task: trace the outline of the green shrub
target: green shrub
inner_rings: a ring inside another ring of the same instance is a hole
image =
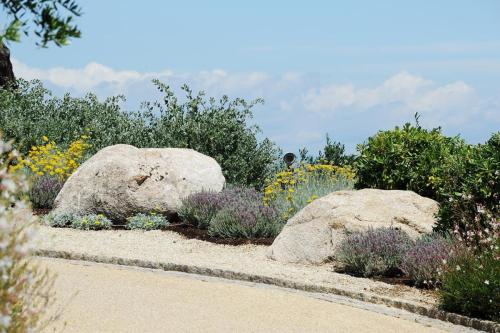
[[[449,259],[448,266],[442,277],[442,285],[439,291],[440,307],[444,310],[478,318],[499,321],[500,319],[500,264],[499,251],[486,251],[480,254],[475,254],[471,249],[464,249]]]
[[[164,96],[161,102],[143,103],[138,111],[134,112],[123,111],[119,105],[122,97],[112,97],[100,102],[93,93],[81,98],[75,98],[67,94],[63,98],[55,97],[38,81],[28,82],[20,80],[18,90],[0,90],[0,128],[4,130],[5,136],[16,140],[22,153],[26,154],[32,146],[41,145],[41,137],[46,136],[64,147],[78,139],[86,129],[91,137],[92,148],[88,151],[90,155],[107,146],[120,143],[141,147],[168,147],[191,148],[214,158],[220,164],[228,182],[261,187],[265,179],[274,172],[279,151],[274,144],[267,139],[257,140],[259,128],[249,124],[253,108],[260,100],[249,102],[239,98],[231,101],[226,95],[217,101],[213,98],[205,98],[203,92],[196,95],[186,86],[182,87],[186,94],[185,101],[179,102],[169,87],[156,80],[153,82]]]
[[[462,162],[466,167],[467,173],[460,179],[455,179],[452,186],[443,194],[443,199],[440,204],[440,208],[438,216],[440,230],[448,230],[453,229],[458,226],[462,230],[468,229],[481,230],[492,227],[491,224],[492,218],[500,218],[500,131],[493,134],[489,140],[483,145],[477,145],[472,149],[468,159]]]
[[[64,183],[58,176],[42,175],[44,176],[35,177],[29,194],[30,200],[32,204],[33,208],[46,209],[51,209],[58,194],[62,188]]]
[[[441,134],[440,128],[429,130],[424,129],[418,125],[405,124],[403,128],[396,127],[394,130],[382,131],[369,138],[367,143],[358,145],[359,157],[354,161],[357,179],[356,188],[369,188],[411,190],[423,196],[435,199],[440,203],[437,231],[449,231],[457,225],[463,230],[472,223],[477,230],[487,228],[492,216],[500,217],[500,132],[496,133],[483,145],[468,145],[458,137],[447,137]]]
[[[140,213],[134,216],[127,219],[127,228],[132,230],[137,229],[148,230],[146,231],[153,230],[161,229],[169,224],[168,220],[162,215],[158,215],[153,213],[148,215]]]
[[[73,228],[83,230],[107,230],[112,228],[112,222],[102,214],[87,214],[89,215],[77,216],[72,220],[71,227]]]
[[[380,228],[376,229],[370,229],[365,232],[355,232],[346,236],[336,253],[336,257],[344,266],[345,270],[349,273],[354,275],[367,277],[381,275],[393,275],[399,273],[403,255],[413,246],[412,240],[404,231],[391,228]]]
[[[392,130],[378,132],[375,136],[370,137],[366,143],[361,144],[357,147],[359,155],[355,163],[355,168],[357,179],[356,188],[374,188],[392,190],[411,190],[423,196],[439,200],[443,192],[458,179],[462,178],[465,173],[463,161],[467,159],[470,149],[459,137],[452,138],[442,135],[440,128],[429,130],[407,123],[401,128],[397,127]]]
[[[79,216],[73,213],[58,213],[50,212],[49,214],[45,215],[42,219],[43,223],[46,225],[53,227],[70,227],[75,219],[79,218]]]

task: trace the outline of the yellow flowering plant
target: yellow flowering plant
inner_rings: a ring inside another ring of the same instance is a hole
[[[302,164],[297,167],[284,170],[276,174],[274,178],[268,183],[264,190],[263,200],[265,205],[272,205],[278,208],[281,212],[282,218],[286,220],[292,216],[298,211],[316,199],[337,190],[352,189],[354,182],[354,172],[348,167],[342,167],[325,164]]]
[[[26,168],[37,176],[42,176],[47,175],[52,176],[56,176],[62,180],[67,179],[78,167],[87,149],[92,146],[88,142],[89,136],[83,135],[76,140],[70,143],[67,149],[63,149],[57,145],[54,141],[50,141],[47,136],[43,136],[41,145],[31,147],[27,158],[18,157],[17,164],[12,167],[14,171],[18,169]]]

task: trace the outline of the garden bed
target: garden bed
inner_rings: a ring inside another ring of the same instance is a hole
[[[278,262],[267,258],[267,246],[251,244],[243,244],[239,246],[231,246],[190,239],[171,231],[108,230],[94,231],[85,231],[66,228],[39,227],[39,240],[36,251],[39,255],[53,257],[83,260],[176,271],[241,280],[265,283],[302,290],[342,295],[367,302],[378,303],[403,309],[431,317],[469,326],[484,327],[481,321],[435,310],[436,298],[433,291],[419,289],[400,284],[397,285],[375,280],[355,277],[333,271],[332,264],[313,266]],[[486,322],[489,331],[494,331],[495,324]]]
[[[209,242],[217,244],[232,245],[236,246],[239,245],[251,244],[258,245],[264,245],[268,246],[272,244],[275,238],[224,238],[216,237],[209,235],[207,230],[200,229],[193,226],[189,224],[183,223],[174,223],[176,224],[171,224],[164,228],[167,231],[172,231],[182,235],[188,239],[195,239]]]

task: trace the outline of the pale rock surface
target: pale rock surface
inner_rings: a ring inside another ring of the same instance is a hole
[[[78,168],[70,177],[56,198],[54,212],[71,212],[79,214],[102,213],[116,221],[122,221],[129,216],[138,212],[149,213],[153,211],[160,213],[170,213],[175,212],[180,208],[182,199],[190,194],[204,190],[221,191],[225,183],[225,179],[220,166],[214,159],[190,149],[170,148],[138,148],[128,145],[119,144],[102,149]]]
[[[438,205],[436,201],[421,196],[411,191],[363,189],[356,191],[340,191],[332,193],[314,201],[305,207],[289,220],[280,234],[269,249],[268,256],[272,259],[283,262],[310,264],[320,264],[334,259],[335,250],[349,232],[364,231],[370,228],[391,227],[398,228],[408,233],[414,239],[421,234],[431,232],[435,222],[434,216],[438,209]]]

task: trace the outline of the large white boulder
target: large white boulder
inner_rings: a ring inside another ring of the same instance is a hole
[[[347,233],[357,231],[364,231],[370,228],[390,227],[399,228],[405,231],[414,238],[423,233],[431,232],[435,222],[434,216],[438,209],[438,205],[436,201],[421,196],[411,191],[364,189],[356,191],[340,191],[332,193],[314,201],[305,207],[289,220],[282,231],[273,243],[268,252],[269,257],[278,261],[308,264],[320,264],[334,259],[335,250],[342,241]]]
[[[221,191],[225,183],[225,179],[220,166],[214,159],[190,149],[170,148],[147,148],[141,149],[128,145],[120,144],[104,148],[80,166],[69,178],[55,200],[54,212],[71,212],[79,214],[102,213],[116,221],[122,221],[131,215],[139,212],[148,213],[152,211],[163,213],[176,212],[180,207],[182,199],[190,194],[204,190]]]

